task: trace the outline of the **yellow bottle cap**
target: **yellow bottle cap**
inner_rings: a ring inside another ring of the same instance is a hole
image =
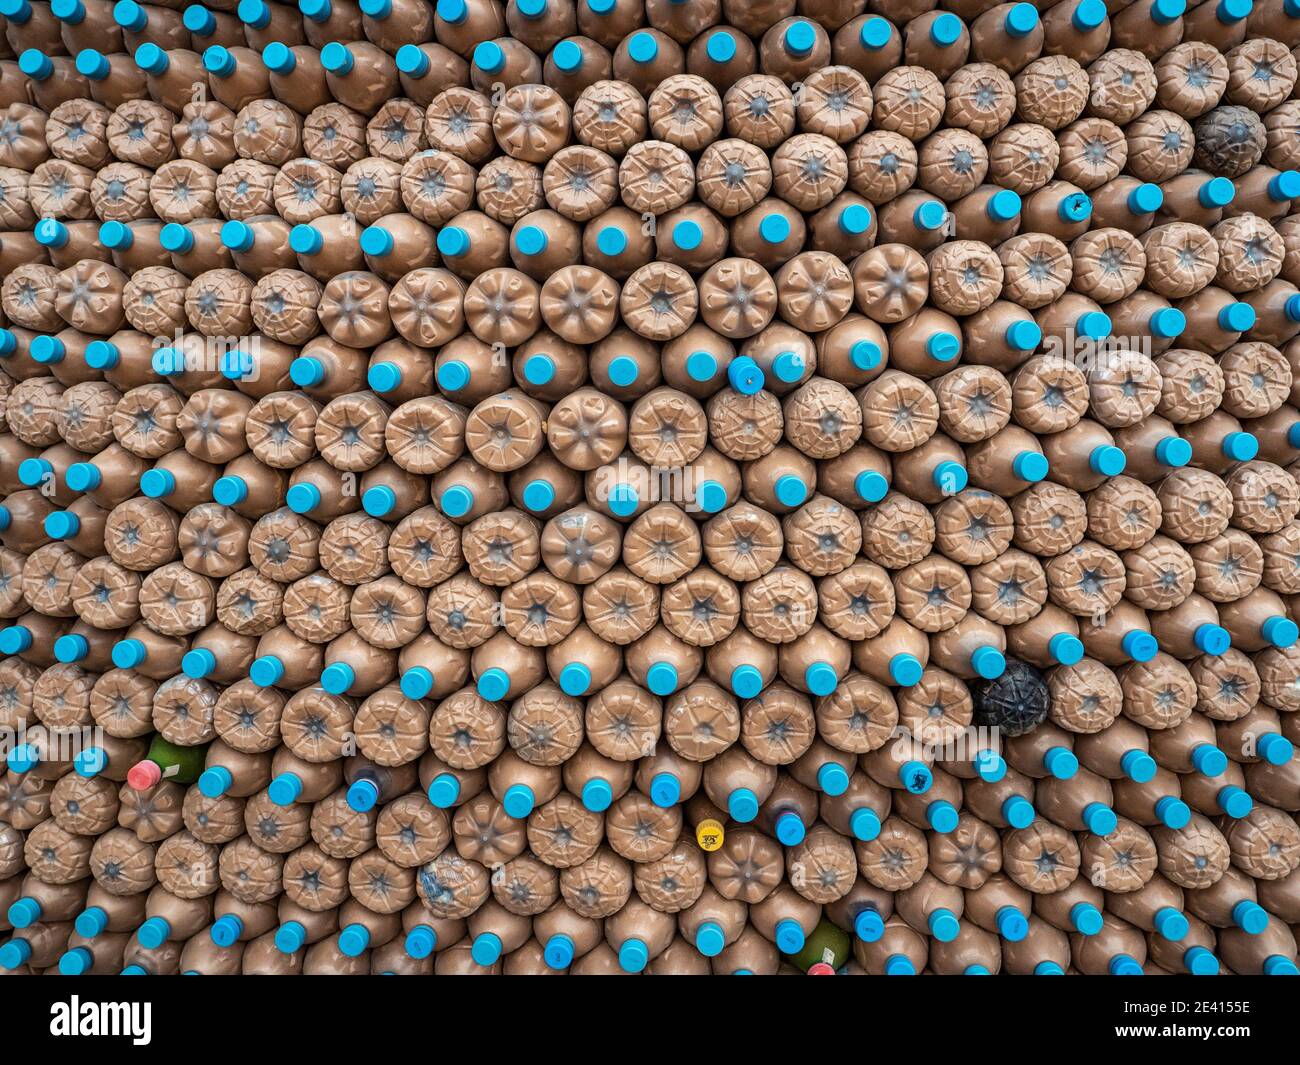
[[[725,838],[723,825],[715,819],[706,819],[696,826],[696,837],[699,847],[706,852],[712,852],[718,850],[723,844]]]

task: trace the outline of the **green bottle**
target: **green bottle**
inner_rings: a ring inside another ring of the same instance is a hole
[[[822,919],[814,930],[807,936],[803,948],[796,954],[789,956],[795,965],[806,973],[815,963],[823,962],[830,965],[837,970],[851,958],[851,940],[847,933],[826,919]]]
[[[160,735],[155,733],[145,758],[132,767],[127,776],[127,782],[134,790],[143,791],[148,790],[163,780],[169,780],[181,784],[192,784],[204,770],[207,745],[188,747],[171,744]]]

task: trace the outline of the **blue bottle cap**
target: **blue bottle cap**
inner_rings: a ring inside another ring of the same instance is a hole
[[[84,492],[97,488],[102,482],[102,475],[97,467],[89,462],[79,462],[69,466],[65,474],[65,484],[71,490],[77,492]]]
[[[8,753],[6,757],[6,765],[10,772],[21,774],[28,772],[40,762],[40,757],[34,746],[28,742],[14,746]]]
[[[1103,919],[1100,911],[1092,903],[1080,902],[1072,907],[1069,914],[1070,922],[1078,933],[1084,936],[1092,936],[1098,934],[1103,926]]]
[[[628,243],[626,234],[619,228],[615,226],[606,226],[598,231],[596,239],[597,250],[603,255],[611,258],[619,256],[626,250]]]
[[[339,934],[337,942],[339,951],[348,957],[358,957],[369,945],[371,936],[369,930],[363,925],[354,923],[347,926]]]
[[[452,485],[443,492],[439,502],[440,508],[446,516],[453,518],[463,517],[470,512],[476,502],[473,492],[465,485]]]
[[[834,669],[828,662],[816,662],[809,665],[805,670],[804,679],[809,692],[816,696],[823,697],[832,693],[837,687],[839,678]]]
[[[1192,459],[1192,448],[1189,442],[1178,436],[1167,436],[1157,443],[1154,453],[1157,461],[1163,465],[1173,468],[1185,466]]]
[[[850,828],[855,838],[864,842],[868,842],[878,837],[881,830],[881,822],[875,811],[868,807],[859,807],[850,815],[849,822]]]
[[[430,956],[437,944],[437,935],[433,928],[425,924],[419,924],[408,931],[403,944],[406,954],[410,957],[416,959],[422,959]]]
[[[1089,311],[1079,316],[1076,322],[1076,328],[1079,335],[1095,341],[1102,340],[1111,335],[1112,323],[1108,315],[1100,311]]]
[[[21,484],[27,487],[34,487],[40,484],[47,477],[53,475],[53,466],[49,461],[41,458],[30,458],[24,460],[19,464],[18,473],[18,478]]]
[[[1149,327],[1153,336],[1167,339],[1178,337],[1186,327],[1186,318],[1182,311],[1172,307],[1165,307],[1154,312],[1149,319]]]
[[[759,232],[762,239],[769,244],[780,244],[789,238],[791,231],[791,225],[789,220],[785,215],[778,213],[769,213],[760,221]]]
[[[733,670],[730,677],[730,685],[733,692],[739,699],[752,699],[762,691],[763,681],[760,671],[754,666],[749,664],[743,664]]]
[[[25,896],[16,900],[8,909],[7,916],[10,923],[17,929],[25,929],[40,920],[42,913],[42,907],[39,901],[33,898]]]
[[[727,804],[728,813],[733,820],[742,823],[747,823],[751,821],[757,816],[759,809],[759,800],[751,789],[741,787],[732,791],[728,797]]]
[[[161,76],[169,69],[170,61],[168,54],[157,45],[151,42],[145,42],[135,52],[133,58],[137,66],[148,74],[156,76]],[[108,63],[104,60],[102,77],[106,77],[110,71]]]
[[[716,957],[726,945],[724,931],[716,922],[707,921],[698,926],[695,937],[695,944],[699,952],[706,957]]]
[[[1300,171],[1292,170],[1281,171],[1271,179],[1268,185],[1268,194],[1273,201],[1280,202],[1300,198]]]
[[[1206,623],[1199,626],[1193,636],[1193,643],[1202,653],[1214,656],[1219,656],[1226,652],[1231,644],[1231,637],[1227,630],[1218,625]]]
[[[23,25],[31,19],[32,9],[28,0],[0,0],[0,15],[8,21],[17,25]]]
[[[46,535],[53,540],[68,540],[73,537],[81,530],[81,519],[70,510],[55,510],[46,515],[42,525]]]
[[[223,224],[220,231],[220,238],[224,246],[232,251],[242,252],[250,250],[253,246],[255,238],[254,231],[244,222],[237,220],[231,220]]]
[[[1059,664],[1067,666],[1074,665],[1084,657],[1084,646],[1077,636],[1064,632],[1052,636],[1048,646],[1049,652]]]
[[[926,341],[926,350],[930,358],[940,362],[950,362],[960,354],[961,348],[960,340],[955,334],[944,331],[933,333]]]
[[[1221,208],[1231,203],[1235,196],[1235,187],[1230,179],[1223,177],[1214,177],[1202,184],[1198,191],[1198,199],[1201,205],[1208,209]]]
[[[539,479],[528,483],[521,494],[524,505],[530,510],[536,513],[543,512],[553,504],[555,499],[555,491],[553,486],[547,481]]]
[[[68,951],[61,956],[58,963],[58,970],[61,975],[70,976],[82,975],[92,967],[94,959],[90,950],[83,946],[78,946]]]
[[[971,964],[964,969],[962,975],[968,976],[991,975],[990,971],[986,966],[979,964]]]
[[[1045,455],[1037,451],[1026,450],[1020,452],[1013,460],[1013,472],[1020,480],[1033,483],[1043,480],[1049,472],[1049,463]]]
[[[347,692],[355,682],[355,672],[351,666],[342,662],[335,662],[325,666],[320,676],[320,686],[326,691],[332,694],[341,695]]]
[[[299,514],[307,514],[316,509],[321,503],[321,492],[317,486],[309,482],[304,481],[290,487],[286,493],[286,503],[290,510]]]
[[[787,26],[783,36],[783,47],[790,55],[798,57],[807,56],[813,49],[816,43],[816,33],[812,24],[805,20],[799,19]]]
[[[1182,17],[1186,10],[1186,0],[1154,0],[1150,8],[1151,18],[1157,25],[1167,25]]]
[[[993,750],[985,749],[977,752],[971,761],[980,779],[990,783],[997,782],[1005,777],[1007,769],[1006,761]]]
[[[864,470],[856,476],[854,483],[855,490],[859,497],[870,503],[879,502],[889,491],[889,482],[885,477],[876,471]]]
[[[348,786],[345,798],[350,809],[359,812],[366,812],[374,808],[378,801],[379,795],[379,789],[374,782],[366,778],[360,778]]]
[[[1199,946],[1193,946],[1184,953],[1183,958],[1184,966],[1190,974],[1206,976],[1217,975],[1220,971],[1220,965],[1218,959],[1206,948]]]
[[[1258,453],[1258,440],[1252,433],[1238,432],[1228,432],[1221,441],[1221,449],[1224,456],[1234,461],[1248,461],[1256,457]]]
[[[929,34],[932,43],[941,48],[949,47],[957,42],[960,38],[964,25],[956,15],[946,12],[938,15],[931,24]]]
[[[1114,976],[1134,976],[1143,975],[1142,965],[1129,955],[1123,954],[1117,954],[1110,959],[1108,966],[1109,973]]]
[[[611,383],[620,388],[630,387],[637,379],[639,375],[639,367],[635,359],[630,356],[621,355],[611,359],[607,372]]]
[[[1256,315],[1250,304],[1238,301],[1228,304],[1221,309],[1218,316],[1219,325],[1226,331],[1244,332],[1249,330],[1255,325]]]
[[[79,776],[89,779],[99,775],[108,766],[108,754],[102,747],[88,747],[77,753],[73,760],[75,770]]]
[[[437,17],[448,23],[457,24],[465,20],[468,13],[468,6],[465,0],[437,0],[436,7]]]
[[[964,465],[952,460],[946,460],[937,464],[932,472],[932,481],[946,496],[958,493],[965,489],[968,483],[968,473]]]
[[[1082,813],[1082,818],[1089,831],[1098,836],[1108,836],[1117,829],[1117,818],[1113,810],[1105,804],[1094,802],[1086,805]]]
[[[1287,765],[1291,760],[1294,753],[1294,747],[1290,740],[1276,732],[1269,732],[1260,736],[1256,742],[1256,752],[1264,762],[1276,766]]]
[[[1158,642],[1154,636],[1142,630],[1131,630],[1122,638],[1121,647],[1125,654],[1136,662],[1147,662],[1154,658],[1159,650]]]
[[[777,500],[784,506],[795,507],[802,505],[808,496],[808,488],[800,478],[794,475],[784,475],[778,478],[774,487]]]
[[[929,825],[936,833],[945,834],[954,831],[958,824],[959,818],[956,808],[946,800],[936,800],[928,805],[926,809],[926,818]]]
[[[830,796],[844,795],[849,788],[849,774],[839,762],[825,762],[816,773],[816,785]]]
[[[544,961],[550,969],[560,970],[568,968],[574,959],[575,947],[571,937],[561,934],[555,934],[548,938],[543,951]]]
[[[1018,942],[1024,939],[1028,932],[1028,922],[1026,916],[1013,906],[1005,905],[998,910],[995,916],[995,920],[1001,937],[1010,942]]]
[[[724,509],[727,504],[727,494],[725,489],[719,482],[712,480],[706,480],[696,488],[695,499],[699,509],[705,513],[714,514]]]
[[[299,921],[288,921],[280,926],[275,933],[273,941],[277,949],[284,954],[293,954],[306,943],[306,929]]]
[[[1008,189],[1001,189],[987,200],[986,212],[993,221],[999,222],[1008,221],[1018,216],[1022,209],[1022,202],[1020,197],[1015,191]],[[950,16],[956,21],[955,16]]]
[[[590,668],[583,663],[577,662],[569,662],[560,670],[559,685],[564,693],[571,696],[580,696],[587,693],[591,685],[592,677]]]
[[[28,961],[32,953],[30,943],[24,939],[14,937],[0,949],[0,966],[8,970],[15,970]]]
[[[1125,471],[1126,465],[1126,454],[1119,448],[1112,445],[1099,445],[1089,454],[1089,465],[1093,472],[1109,477],[1117,476]]]
[[[409,698],[423,698],[433,690],[433,674],[423,666],[413,666],[402,675],[402,681],[399,685],[403,695]]]
[[[802,950],[806,942],[806,936],[801,926],[794,919],[786,918],[777,922],[774,930],[775,934],[775,942],[779,950],[787,954],[795,954]]]
[[[380,362],[369,367],[367,375],[367,383],[376,393],[385,394],[396,390],[402,384],[402,374],[401,369],[397,364],[389,362]]]
[[[724,30],[715,30],[708,38],[706,42],[706,54],[710,61],[719,64],[729,63],[735,56],[737,52],[737,47],[735,39],[732,34]]]
[[[216,28],[216,18],[203,4],[191,4],[183,11],[182,24],[195,36],[210,36]]]
[[[450,773],[442,773],[431,782],[427,791],[427,796],[432,805],[441,809],[446,809],[452,807],[458,799],[460,794],[460,781]]]
[[[17,347],[17,340],[11,330],[0,328],[0,358],[11,356]]]
[[[1042,760],[1043,768],[1053,777],[1060,780],[1069,780],[1077,773],[1079,766],[1077,757],[1067,747],[1057,746],[1049,749],[1044,755]]]
[[[10,510],[6,507],[0,504],[0,532],[7,530],[10,526],[12,522],[12,516]]]
[[[237,942],[243,931],[243,922],[236,914],[224,914],[215,920],[209,931],[211,940],[219,947],[228,947]]]
[[[228,475],[217,479],[213,486],[212,495],[214,501],[223,506],[234,507],[248,498],[248,489],[246,481],[240,476]]]
[[[89,641],[81,634],[66,634],[56,639],[53,646],[53,652],[57,661],[61,663],[75,663],[85,657],[89,651]]]
[[[86,11],[82,0],[51,0],[50,9],[53,16],[61,21],[71,24],[77,25],[84,21]]]
[[[851,236],[856,236],[866,233],[869,229],[872,221],[870,211],[864,204],[850,204],[841,211],[838,218],[838,226],[845,233]]]
[[[649,957],[648,949],[640,939],[629,938],[619,947],[618,956],[619,965],[622,971],[629,973],[638,973],[643,971],[648,963]]]
[[[66,357],[66,346],[63,340],[58,337],[49,335],[39,335],[32,340],[29,346],[29,353],[35,362],[45,365],[61,362]]]
[[[114,665],[118,668],[126,669],[133,668],[145,661],[147,654],[147,649],[139,639],[129,638],[121,640],[114,644],[111,653],[111,659]]]
[[[52,218],[43,218],[36,223],[33,231],[34,237],[39,244],[46,247],[61,248],[68,242],[69,236],[67,228],[62,222]]]
[[[703,234],[701,226],[693,220],[688,219],[679,222],[673,227],[671,236],[673,245],[681,251],[693,251],[699,247],[702,242]]]
[[[564,40],[557,43],[550,55],[556,68],[565,73],[572,73],[581,68],[583,61],[583,54],[581,46],[574,40]]]
[[[915,226],[923,231],[932,232],[938,230],[945,222],[947,215],[947,211],[942,202],[936,199],[928,199],[918,205],[913,214],[913,221]]]
[[[865,372],[869,371],[879,366],[883,358],[883,354],[880,348],[876,343],[865,339],[854,342],[850,350],[850,361],[858,369]]]
[[[586,782],[582,787],[580,798],[585,809],[594,812],[601,812],[609,808],[613,800],[612,789],[608,782],[600,778],[595,778]]]
[[[1234,905],[1231,912],[1231,916],[1234,924],[1241,929],[1251,935],[1261,934],[1268,926],[1270,920],[1268,912],[1254,900],[1243,899]]]
[[[646,64],[651,62],[657,57],[659,50],[658,42],[652,34],[644,31],[640,31],[632,35],[628,40],[628,55],[635,63]]]
[[[322,66],[329,73],[339,76],[345,76],[352,71],[354,64],[354,59],[350,49],[344,44],[337,41],[327,43],[321,50],[319,58]]]
[[[1295,644],[1300,633],[1295,622],[1283,615],[1276,615],[1267,619],[1261,627],[1261,635],[1265,641],[1280,649],[1285,649]]]
[[[1151,183],[1143,183],[1134,188],[1130,193],[1127,199],[1127,206],[1132,214],[1141,215],[1153,213],[1163,205],[1164,199],[1163,192],[1159,185]]]
[[[1100,26],[1107,19],[1107,10],[1102,0],[1080,0],[1072,13],[1071,21],[1075,28],[1081,32],[1087,32]]]
[[[806,833],[805,826],[798,815],[792,811],[786,811],[779,815],[774,826],[775,834],[779,842],[786,846],[797,846],[804,840]]]
[[[1077,223],[1090,218],[1092,211],[1091,201],[1085,192],[1071,193],[1063,198],[1058,207],[1058,215],[1062,221],[1069,223]]]
[[[316,228],[309,224],[298,224],[291,228],[289,236],[289,243],[291,250],[300,255],[315,255],[322,249],[324,241],[322,236]]]
[[[237,7],[237,14],[240,21],[259,29],[263,28],[270,22],[271,12],[264,0],[239,0]],[[364,8],[368,0],[361,0],[361,6]]]
[[[1300,975],[1300,968],[1291,959],[1279,954],[1269,956],[1263,963],[1263,973],[1267,976],[1295,976]]]
[[[249,678],[257,685],[264,688],[276,685],[280,681],[286,669],[278,657],[271,655],[264,655],[254,660],[249,666]]]
[[[216,667],[216,656],[212,651],[206,648],[195,648],[185,653],[182,659],[182,672],[187,676],[193,679],[201,679],[209,675]]]
[[[468,385],[471,375],[469,367],[463,362],[454,360],[442,364],[436,369],[435,376],[439,388],[445,392],[458,392]]]
[[[457,226],[448,226],[440,229],[435,240],[438,251],[445,257],[452,258],[465,255],[470,247],[470,237],[466,230]]]
[[[971,654],[970,659],[971,666],[979,677],[986,680],[992,680],[998,678],[1006,671],[1006,657],[995,647],[987,645],[979,647]]]
[[[1190,761],[1196,771],[1206,776],[1215,777],[1226,771],[1228,760],[1226,754],[1215,745],[1208,743],[1203,743],[1194,748],[1190,754]]]
[[[765,382],[765,376],[761,368],[750,356],[739,356],[730,362],[727,369],[728,382],[735,391],[743,395],[754,395],[763,389]]]
[[[147,14],[141,6],[133,0],[120,0],[115,5],[113,11],[113,19],[120,27],[137,32],[144,29],[147,24]]]
[[[650,789],[650,796],[655,805],[665,809],[674,806],[680,801],[681,795],[680,781],[672,774],[667,772],[661,772],[652,779]]]
[[[672,664],[665,662],[655,662],[646,670],[646,685],[653,694],[661,696],[667,696],[676,690],[678,683],[678,672]]]
[[[522,784],[514,784],[507,788],[502,798],[502,805],[506,813],[517,821],[528,817],[535,807],[536,799],[534,791],[529,786]]]
[[[151,357],[151,368],[157,374],[164,377],[177,376],[185,372],[185,358],[183,353],[174,347],[159,347],[154,350]]]
[[[31,630],[21,624],[9,626],[0,631],[0,654],[9,655],[15,655],[27,650],[32,646],[33,640]]]
[[[86,938],[93,938],[99,935],[107,928],[109,921],[107,912],[101,907],[93,906],[82,911],[73,922],[76,933]]]
[[[1216,10],[1216,19],[1224,24],[1232,24],[1248,17],[1253,9],[1253,0],[1220,0]]]
[[[931,912],[927,919],[927,925],[934,938],[940,942],[952,942],[960,932],[960,924],[957,917],[949,910],[942,907]]]
[[[520,228],[516,233],[514,239],[515,248],[521,254],[527,256],[537,256],[547,249],[548,239],[545,231],[535,225],[527,225]]]
[[[491,702],[500,701],[506,697],[510,687],[510,679],[505,670],[499,667],[490,667],[481,674],[476,683],[476,690],[481,697]]]
[[[139,485],[142,494],[150,498],[162,498],[174,492],[176,487],[175,475],[165,469],[156,468],[146,471],[141,475]]]
[[[804,376],[806,368],[806,362],[801,353],[791,351],[784,351],[777,354],[773,361],[773,372],[780,381],[787,383],[793,383],[798,381]]]
[[[1236,819],[1247,817],[1253,808],[1253,801],[1250,795],[1241,788],[1233,785],[1229,785],[1219,790],[1216,796],[1216,801],[1221,811],[1228,816]]]
[[[929,791],[933,781],[932,772],[928,766],[918,761],[908,761],[898,768],[898,778],[905,790],[914,795],[924,794]]]
[[[204,770],[197,781],[200,793],[206,797],[214,799],[222,797],[228,790],[233,782],[233,777],[229,769],[223,766],[214,766]]]
[[[236,61],[234,57],[225,47],[218,45],[206,47],[202,56],[202,62],[205,70],[215,77],[224,78],[230,76],[236,68]]]
[[[367,489],[362,495],[362,506],[365,513],[377,517],[382,517],[390,513],[396,507],[396,495],[392,488],[386,485],[379,485]]]
[[[916,969],[912,962],[905,955],[897,954],[890,956],[886,961],[884,967],[884,974],[888,976],[905,975],[916,975]]]
[[[918,683],[922,677],[925,668],[917,657],[909,653],[898,653],[891,658],[889,666],[889,674],[894,684],[900,687],[911,687]]]
[[[189,252],[194,246],[194,236],[187,227],[179,223],[168,223],[160,229],[159,239],[161,246],[169,252],[183,254]]]
[[[1154,778],[1157,771],[1157,764],[1151,756],[1142,750],[1135,748],[1126,752],[1121,759],[1120,765],[1126,776],[1136,783],[1144,783]]]
[[[1178,830],[1184,827],[1189,823],[1191,816],[1190,808],[1183,801],[1172,796],[1164,796],[1155,803],[1154,810],[1161,823],[1174,830]]]
[[[889,21],[879,16],[871,16],[862,25],[859,32],[860,42],[865,49],[872,51],[877,51],[886,46],[889,42],[893,33],[893,27]]]
[[[423,51],[415,44],[405,44],[400,46],[395,56],[395,63],[400,73],[416,78],[423,77],[430,70],[430,61]]]
[[[1023,37],[1032,32],[1039,22],[1038,10],[1030,3],[1018,3],[1013,6],[1004,19],[1004,28],[1008,35],[1016,38]]]
[[[302,780],[295,774],[287,772],[279,775],[272,780],[267,789],[268,796],[273,803],[278,806],[288,806],[296,802],[303,790]]]

